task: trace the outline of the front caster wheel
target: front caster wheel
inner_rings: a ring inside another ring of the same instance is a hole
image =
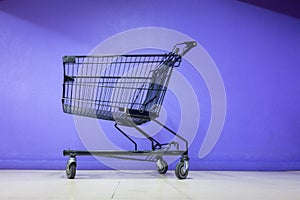
[[[76,162],[75,162],[68,164],[66,168],[66,174],[67,178],[71,179],[75,179],[74,178],[76,174]]]
[[[175,170],[175,174],[178,179],[185,179],[188,175],[188,169],[186,169],[184,162],[179,162],[176,166]]]
[[[159,160],[158,158],[157,165],[157,169],[158,173],[163,174],[165,174],[168,170],[168,165],[166,161],[160,158]]]

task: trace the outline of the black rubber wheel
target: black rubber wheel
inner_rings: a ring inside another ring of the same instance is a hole
[[[175,170],[175,174],[178,179],[185,179],[188,175],[188,168],[186,171],[184,168],[184,162],[179,162],[176,166]]]
[[[67,165],[66,171],[66,175],[68,179],[74,179],[74,178],[76,174],[76,163],[74,162],[75,163],[71,163],[68,167]]]
[[[162,159],[160,159],[162,166],[162,168],[160,168],[157,164],[157,169],[158,173],[163,174],[165,174],[168,170],[168,165],[166,161]]]

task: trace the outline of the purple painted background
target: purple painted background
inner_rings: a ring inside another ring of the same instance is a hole
[[[219,69],[224,81],[227,97],[227,116],[221,137],[214,149],[205,159],[199,160],[198,154],[210,116],[210,109],[203,109],[201,115],[203,122],[200,126],[195,140],[190,148],[191,169],[248,170],[300,170],[300,55],[300,19],[237,1],[103,1],[63,0],[47,1],[31,0],[27,1],[11,0],[1,0],[0,5],[0,111],[0,169],[64,169],[67,158],[62,156],[62,150],[67,148],[78,149],[84,148],[80,141],[71,115],[64,114],[61,107],[62,73],[61,56],[68,54],[88,54],[98,43],[119,32],[134,28],[152,26],[173,29],[188,35],[198,41],[208,52],[214,60]],[[89,169],[104,169],[108,168],[92,158],[84,158],[78,167]],[[203,81],[199,79],[190,80],[195,88],[203,87]],[[208,100],[201,101],[201,108],[210,107]]]

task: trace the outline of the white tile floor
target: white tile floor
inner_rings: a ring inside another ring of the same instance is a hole
[[[66,179],[63,171],[28,171],[0,170],[0,199],[19,199],[26,200],[41,199],[45,200],[50,199],[64,199],[68,200],[83,199],[152,199],[189,199],[214,200],[218,199],[225,200],[243,199],[256,200],[260,199],[265,200],[286,200],[300,200],[300,172],[236,172],[190,171],[189,178],[184,180],[179,180],[174,176],[174,171],[170,171],[165,175],[160,175],[154,171],[84,171],[78,170],[76,179],[72,180]]]

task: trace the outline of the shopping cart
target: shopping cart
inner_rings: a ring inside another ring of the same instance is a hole
[[[181,156],[180,161],[176,166],[175,171],[177,178],[182,179],[186,178],[188,174],[188,141],[163,124],[155,119],[158,118],[160,111],[170,79],[174,67],[179,67],[182,57],[191,49],[198,44],[194,41],[190,42],[185,42],[175,45],[172,51],[164,54],[140,54],[93,56],[95,55],[83,56],[63,56],[63,62],[64,76],[62,102],[64,112],[71,114],[106,120],[115,121],[114,127],[133,144],[134,150],[127,151],[97,150],[63,150],[63,156],[70,156],[66,166],[66,174],[69,179],[73,179],[76,174],[76,156],[98,156],[132,160],[156,162],[157,170],[160,174],[165,174],[168,169],[168,165],[162,156]],[[181,149],[178,142],[172,141],[168,143],[161,143],[156,139],[148,134],[139,126],[150,121],[153,121],[180,140],[185,144],[185,149]],[[132,127],[151,142],[151,150],[138,150],[137,142],[120,128],[123,126]]]

